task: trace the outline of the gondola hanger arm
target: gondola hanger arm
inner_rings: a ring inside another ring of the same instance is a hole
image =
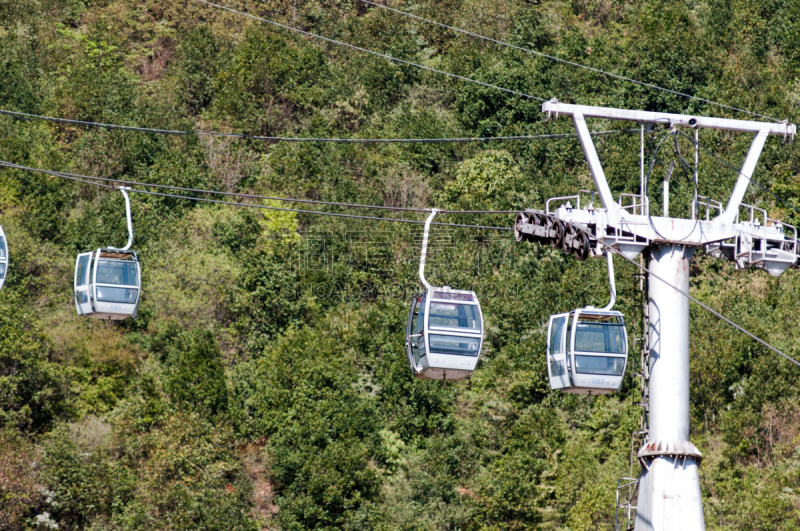
[[[611,250],[607,248],[606,250],[607,262],[607,266],[609,279],[610,299],[608,304],[604,307],[599,309],[602,311],[611,311],[616,302],[616,293],[615,276],[613,262],[613,256]],[[590,305],[587,309],[597,310],[598,309]]]
[[[130,200],[127,191],[132,189],[129,187],[121,186],[117,188],[122,192],[125,200],[126,210],[127,225],[128,231],[128,240],[126,245],[122,248],[108,247],[111,249],[125,251],[129,250],[133,243],[133,235],[132,220]]]
[[[615,276],[613,262],[613,256],[611,250],[606,250],[607,260],[608,273],[609,277],[610,299],[609,303],[601,310],[607,311],[611,310],[615,304],[616,300],[616,293]]]
[[[430,228],[432,222],[437,213],[442,212],[441,210],[433,208],[426,221],[424,227],[423,239],[421,253],[419,269],[419,276],[421,283],[425,286],[426,290],[430,290],[431,286],[427,281],[425,277],[425,267],[427,250],[429,238]]]

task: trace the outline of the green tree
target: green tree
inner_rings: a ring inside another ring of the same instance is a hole
[[[46,360],[49,347],[46,336],[38,329],[38,320],[30,309],[26,307],[21,299],[12,292],[5,290],[0,301],[0,425],[38,432],[46,431],[56,419],[68,417],[70,412],[69,401],[69,369]]]
[[[208,330],[196,330],[189,332],[180,333],[169,345],[165,361],[165,390],[172,400],[182,408],[196,412],[206,418],[212,418],[227,410],[228,398],[225,374],[218,345],[213,335]]]

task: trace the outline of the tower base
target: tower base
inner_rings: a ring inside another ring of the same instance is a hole
[[[704,531],[705,527],[700,487],[697,458],[677,455],[669,456],[642,457],[643,467],[639,482],[638,499],[634,531]]]

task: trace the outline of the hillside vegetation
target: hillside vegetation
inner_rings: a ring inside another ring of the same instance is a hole
[[[632,432],[639,429],[639,282],[631,265],[617,261],[618,308],[627,315],[632,361],[620,394],[591,398],[549,391],[543,358],[548,315],[608,300],[605,261],[579,262],[547,246],[515,243],[509,231],[435,227],[428,272],[431,282],[476,290],[481,300],[488,330],[480,367],[467,381],[447,384],[412,379],[403,345],[409,298],[418,287],[419,225],[227,206],[132,193],[135,242],[142,263],[143,289],[138,318],[115,324],[76,316],[72,288],[76,253],[126,242],[122,194],[44,174],[0,168],[0,221],[10,241],[10,275],[0,295],[0,529],[129,530],[381,529],[386,530],[584,530],[613,528],[615,482],[631,473]],[[545,122],[539,102],[310,39],[190,0],[5,0],[0,3],[0,109],[111,124],[287,137],[426,138],[573,133],[570,119]],[[37,168],[190,188],[351,203],[459,210],[543,208],[545,199],[594,187],[575,137],[504,142],[377,144],[297,143],[108,130],[0,115],[0,160]],[[800,122],[800,3],[790,0],[627,1],[423,0],[389,5],[524,47],[780,119]],[[704,454],[701,474],[707,530],[800,530],[800,370],[694,305],[691,314],[692,440]],[[227,6],[424,65],[548,99],[596,105],[744,118],[748,116],[453,33],[353,0],[224,0]],[[692,263],[692,294],[793,357],[798,357],[800,284],[796,270],[775,278],[697,253]],[[745,201],[799,226],[800,144],[770,137],[754,177],[787,203],[751,184]],[[636,192],[639,186],[638,131],[595,137],[614,194]],[[700,194],[726,200],[737,174],[705,154],[700,163]],[[741,165],[752,136],[702,130],[700,141],[736,166]],[[687,216],[693,186],[679,166],[672,180],[672,213]],[[510,227],[513,215],[447,215],[441,221]],[[658,184],[675,155],[670,139],[652,170]],[[594,119],[589,127],[600,132],[636,125]],[[245,202],[310,210],[321,207],[228,197]],[[326,206],[332,212],[389,217],[388,213]],[[666,131],[648,134],[648,159]],[[657,183],[650,198],[655,212],[662,207]],[[394,216],[422,220],[420,213],[396,212]],[[690,142],[680,139],[682,153],[693,154]]]

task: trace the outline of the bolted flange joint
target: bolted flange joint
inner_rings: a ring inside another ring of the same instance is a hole
[[[645,444],[636,455],[640,460],[649,458],[653,458],[662,456],[677,457],[690,457],[695,459],[699,462],[702,458],[701,452],[689,441],[652,441]]]

